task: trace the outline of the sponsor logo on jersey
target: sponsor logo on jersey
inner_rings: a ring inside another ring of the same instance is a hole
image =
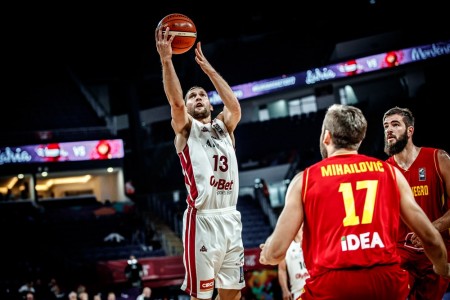
[[[304,279],[309,278],[309,273],[307,272],[303,273],[296,273],[295,275],[295,279]]]
[[[202,127],[201,131],[204,132],[209,132],[209,131],[206,127]]]
[[[418,169],[419,181],[425,181],[426,179],[426,169],[424,168],[420,168]]]
[[[214,279],[210,279],[208,280],[201,280],[200,283],[200,290],[201,292],[208,291],[212,290],[214,287]]]
[[[200,252],[207,252],[207,249],[204,245],[200,248]]]
[[[217,179],[213,176],[211,176],[210,179],[210,185],[218,189],[219,190],[232,190],[233,186],[233,180],[229,181],[227,181],[224,179]]]
[[[215,130],[221,135],[224,135],[224,131],[222,129],[219,124],[215,123],[212,124],[212,125]]]
[[[347,235],[341,238],[341,245],[342,251],[352,251],[360,249],[372,249],[377,247],[381,248],[385,247],[378,233],[379,232],[365,232],[367,233],[362,233],[358,235],[354,234]]]

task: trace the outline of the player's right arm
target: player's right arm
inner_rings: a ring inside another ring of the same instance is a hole
[[[260,245],[261,251],[259,260],[261,264],[268,265],[276,265],[285,259],[286,252],[302,225],[304,216],[303,205],[301,193],[302,189],[303,171],[295,175],[288,187],[285,198],[285,205],[277,221],[274,231],[267,239],[265,243]]]
[[[450,266],[447,262],[447,251],[441,235],[429,220],[424,212],[415,200],[410,186],[403,174],[395,167],[393,167],[396,173],[397,183],[400,193],[400,213],[402,219],[413,232],[415,232],[420,239],[422,243],[425,253],[433,264],[433,267],[436,273],[447,278],[450,278]]]

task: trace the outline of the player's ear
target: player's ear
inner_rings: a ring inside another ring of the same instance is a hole
[[[409,126],[407,129],[407,131],[408,135],[406,136],[410,137],[412,136],[414,132],[414,128],[413,126]]]
[[[324,145],[329,145],[331,142],[331,135],[329,130],[325,130],[323,136],[322,143],[326,144]]]

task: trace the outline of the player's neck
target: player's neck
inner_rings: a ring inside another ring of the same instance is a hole
[[[335,150],[331,155],[330,153],[329,157],[333,156],[342,155],[354,154],[358,154],[357,150],[341,149],[337,149],[339,150]]]
[[[411,142],[408,142],[408,143],[403,150],[399,153],[394,155],[394,158],[398,165],[405,170],[408,170],[413,163],[416,159],[419,153],[421,148],[416,146]]]
[[[205,118],[196,118],[196,120],[204,124],[208,124],[211,123],[211,117],[207,117]]]

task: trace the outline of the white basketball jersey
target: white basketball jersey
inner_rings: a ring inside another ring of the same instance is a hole
[[[286,261],[286,266],[288,273],[290,285],[290,289],[292,293],[300,292],[303,288],[305,284],[305,280],[310,276],[305,265],[303,253],[301,246],[301,243],[295,242],[297,241],[292,241],[287,251],[285,259]]]
[[[239,192],[239,186],[238,167],[235,150],[230,136],[224,124],[221,120],[215,119],[209,124],[205,124],[193,119],[190,134],[185,149],[178,154],[181,163],[188,195],[187,201],[189,206],[194,207],[199,210],[224,208],[232,206],[236,206]]]

